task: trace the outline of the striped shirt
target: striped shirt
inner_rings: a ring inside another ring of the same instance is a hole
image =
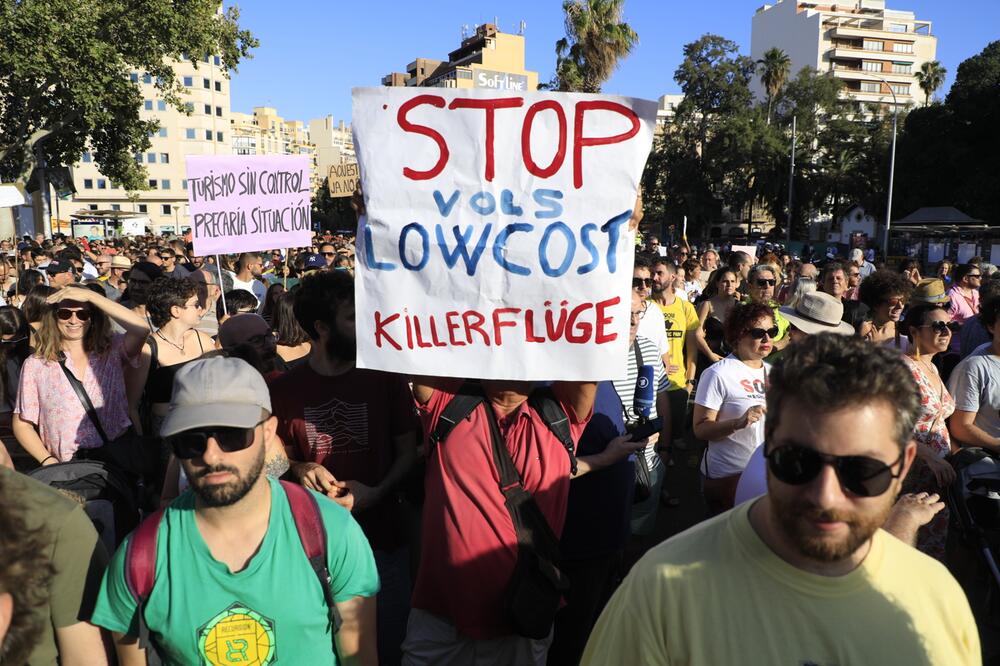
[[[613,385],[622,403],[624,420],[627,424],[637,422],[639,417],[635,410],[634,399],[638,374],[638,370],[634,346],[629,346],[628,351],[627,374],[625,378],[614,380]],[[666,391],[668,387],[668,382],[662,360],[658,355],[656,345],[646,337],[637,336],[635,340],[638,344],[643,365],[651,365],[654,369],[653,384],[655,388],[654,393],[654,400],[650,410],[650,420],[657,418],[655,396]],[[655,444],[649,444],[645,450],[645,455],[651,470],[659,459],[655,449]]]

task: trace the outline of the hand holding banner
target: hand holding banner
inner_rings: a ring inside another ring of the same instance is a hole
[[[311,191],[309,158],[305,156],[186,156],[189,207],[194,250],[200,256],[261,250],[277,247],[297,247],[310,245],[311,239]]]
[[[366,204],[357,239],[356,318],[358,366],[421,375],[530,380],[599,380],[623,375],[628,341],[633,235],[628,228],[644,163],[651,148],[656,102],[596,95],[383,88],[354,90],[353,124]]]

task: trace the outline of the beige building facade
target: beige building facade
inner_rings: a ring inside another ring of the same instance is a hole
[[[331,116],[309,120],[309,133],[315,147],[316,155],[316,168],[320,182],[328,176],[331,167],[356,162],[351,125],[342,121],[337,121]]]
[[[803,67],[811,67],[844,81],[844,96],[860,105],[893,104],[893,93],[899,106],[917,105],[925,99],[915,76],[923,63],[936,59],[937,38],[933,35],[931,22],[917,19],[912,11],[888,9],[885,0],[850,0],[843,2],[800,0],[780,0],[774,4],[765,4],[757,10],[752,21],[751,56],[756,62],[771,47],[781,48],[791,60],[790,76],[794,77]],[[766,97],[757,75],[753,83],[755,93],[761,100]]]
[[[382,84],[386,86],[415,86],[461,88],[477,88],[521,92],[536,91],[538,84],[538,73],[525,69],[525,44],[523,35],[503,33],[493,24],[484,24],[476,27],[474,34],[463,40],[459,48],[450,53],[447,61],[418,58],[408,65],[405,73],[391,73],[383,77]]]
[[[137,213],[148,216],[150,232],[179,231],[189,226],[185,155],[224,155],[233,153],[230,99],[230,81],[218,57],[209,56],[196,62],[186,59],[176,62],[174,67],[178,80],[187,89],[184,98],[189,113],[185,113],[168,104],[160,97],[150,76],[141,72],[131,73],[132,81],[139,84],[143,97],[140,116],[144,119],[156,118],[161,128],[151,136],[151,146],[146,152],[135,155],[136,161],[146,167],[149,189],[137,192],[131,199],[128,193],[99,172],[91,154],[87,151],[73,170],[73,179],[77,192],[69,204],[62,204],[63,211],[77,212],[107,210]]]
[[[234,111],[230,115],[233,153],[239,155],[304,155],[309,157],[311,170],[311,183],[313,192],[322,184],[322,174],[317,170],[316,149],[311,140],[308,126],[302,121],[283,119],[274,107],[258,106],[249,114]]]

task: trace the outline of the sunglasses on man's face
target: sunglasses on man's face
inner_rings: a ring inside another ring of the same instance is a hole
[[[651,285],[652,281],[650,278],[633,278],[632,283],[632,287],[635,289],[647,287]]]
[[[186,431],[177,434],[166,438],[166,442],[178,459],[191,459],[203,456],[206,450],[208,439],[211,438],[215,440],[219,449],[224,452],[229,453],[241,451],[250,447],[255,441],[255,429],[265,421],[261,421],[251,428],[227,427],[218,427]]]
[[[839,456],[824,454],[807,447],[795,445],[785,445],[764,453],[771,473],[780,481],[789,485],[804,485],[817,478],[825,465],[832,465],[843,488],[856,496],[865,497],[874,497],[886,493],[893,479],[898,478],[901,471],[902,452],[897,460],[888,465],[880,460],[865,456]],[[900,470],[893,474],[892,468],[900,464]]]
[[[768,329],[760,328],[753,328],[749,330],[750,337],[756,340],[762,340],[766,337],[773,340],[779,333],[779,328],[775,326]]]
[[[767,287],[771,286],[772,287],[776,285],[776,279],[770,279],[760,278],[755,281],[756,286],[761,287]]]
[[[56,312],[57,317],[61,320],[68,321],[75,315],[80,322],[85,322],[91,319],[91,311],[87,309],[76,310],[65,308],[59,308]]]
[[[931,328],[935,334],[942,335],[949,333],[956,333],[960,330],[961,326],[958,322],[950,321],[951,322],[935,321],[930,324],[922,325],[918,328]]]

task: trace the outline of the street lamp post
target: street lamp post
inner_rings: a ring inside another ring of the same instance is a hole
[[[175,235],[180,236],[179,221],[179,212],[180,206],[174,205],[172,207],[175,214]]]
[[[877,78],[888,87],[893,99],[893,131],[891,148],[890,169],[888,189],[887,205],[883,248],[884,256],[888,258],[889,252],[889,240],[891,221],[892,202],[894,179],[894,170],[896,146],[898,108],[897,99],[894,90],[889,82],[879,77],[874,77]]]

